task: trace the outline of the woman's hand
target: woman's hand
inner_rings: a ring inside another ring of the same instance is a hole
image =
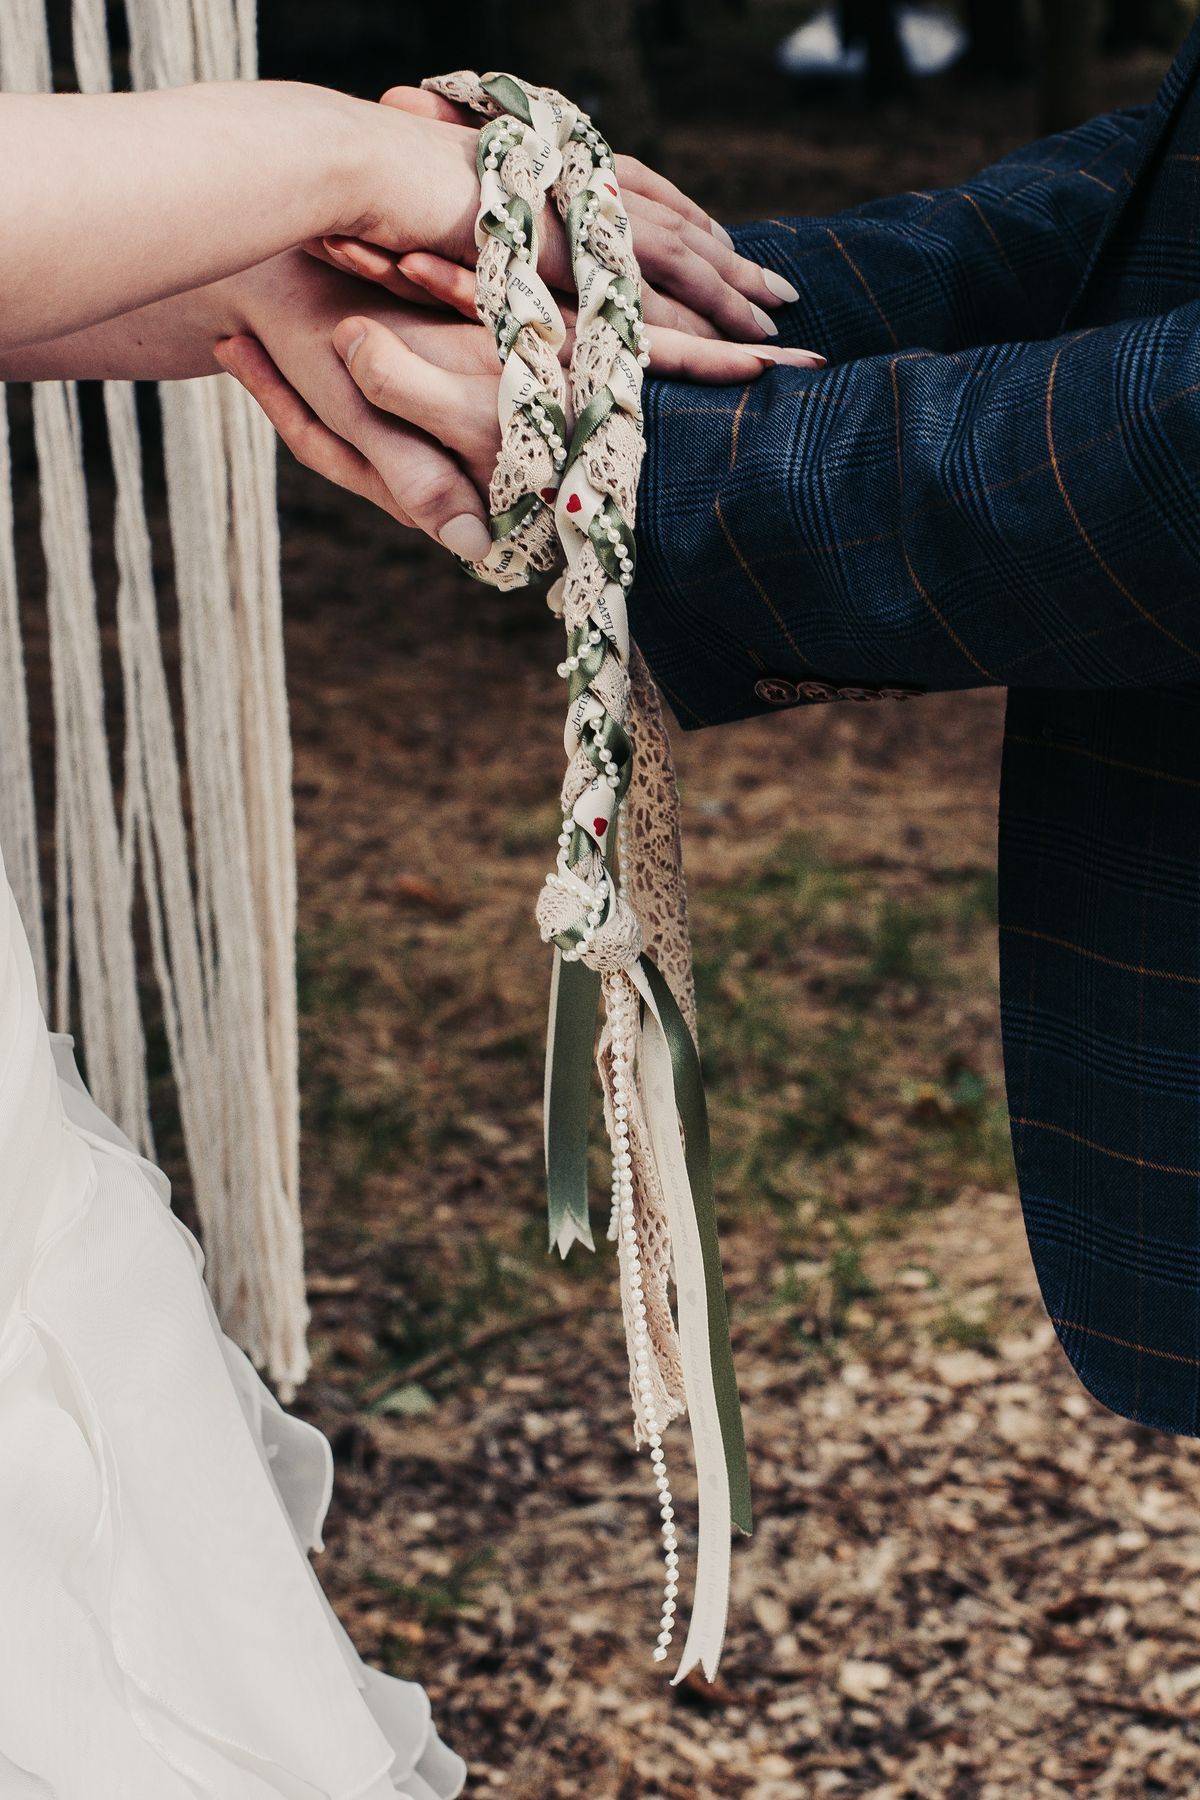
[[[384,118],[403,118],[418,128],[411,155],[425,162],[396,163],[390,150],[388,170],[379,172],[375,209],[353,233],[316,239],[307,246],[345,272],[370,279],[406,300],[418,297],[397,263],[396,251],[429,251],[469,269],[475,261],[474,221],[478,198],[474,151],[480,122],[439,96],[421,89],[398,87],[383,96]],[[618,155],[615,165],[645,283],[645,321],[704,336],[724,336],[735,342],[763,342],[778,333],[769,311],[798,297],[784,278],[740,256],[721,227],[674,185],[635,159]],[[442,217],[431,218],[418,235],[388,216],[388,189],[398,177],[428,192],[432,181]],[[553,206],[547,206],[539,270],[549,285],[566,292],[571,282],[566,238]],[[447,238],[446,219],[452,210],[457,224]],[[421,181],[412,180],[421,165]]]
[[[446,104],[414,90],[394,90],[385,106],[294,83],[214,83],[131,95],[0,95],[0,166],[20,170],[22,179],[0,186],[0,242],[20,250],[0,263],[0,354],[56,339],[247,271],[302,243],[327,244],[340,268],[379,275],[408,295],[395,264],[406,252],[430,252],[464,267],[473,264],[478,189],[474,157],[476,136]],[[698,208],[641,165],[621,163],[636,244],[649,284],[647,322],[754,343],[773,335],[767,308],[781,304],[791,290],[733,252]],[[567,287],[567,245],[558,221],[548,217],[542,273],[551,284]]]
[[[21,174],[0,186],[0,240],[9,252],[0,263],[0,353],[62,337],[162,300],[224,280],[311,239],[365,233],[395,253],[426,248],[458,261],[471,248],[478,193],[469,132],[441,122],[301,83],[229,82],[130,94],[0,94],[0,166]]]

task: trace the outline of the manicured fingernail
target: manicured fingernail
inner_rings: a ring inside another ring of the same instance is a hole
[[[483,520],[476,515],[462,514],[451,519],[441,529],[439,535],[441,543],[454,554],[468,561],[482,560],[491,547],[491,534]]]
[[[821,369],[827,367],[827,359],[818,353],[810,352],[779,351],[756,346],[747,346],[748,352],[763,362],[776,366]]]
[[[766,312],[755,304],[751,303],[751,310],[756,322],[768,336],[778,336],[778,327]]]
[[[773,271],[762,268],[762,275],[764,283],[770,292],[782,301],[793,304],[799,297],[798,291],[783,277]]]
[[[710,227],[712,235],[732,250],[736,247],[730,234],[723,225],[714,220],[710,220]]]

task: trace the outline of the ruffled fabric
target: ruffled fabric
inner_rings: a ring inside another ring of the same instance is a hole
[[[466,1767],[436,1736],[424,1690],[365,1668],[325,1600],[310,1566],[330,1497],[333,1461],[323,1436],[283,1411],[218,1325],[202,1280],[198,1246],[170,1212],[165,1178],[137,1155],[85,1094],[66,1039],[51,1043],[43,1025],[30,1048],[28,969],[0,868],[0,1210],[7,1215],[4,1243],[19,1241],[13,1208],[37,1211],[24,1278],[0,1327],[0,1792],[6,1800],[447,1800],[461,1792]]]

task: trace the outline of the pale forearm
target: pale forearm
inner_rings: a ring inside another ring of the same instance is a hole
[[[0,164],[15,176],[0,187],[0,241],[9,247],[0,265],[0,351],[66,334],[240,271],[312,236],[355,229],[365,203],[378,108],[327,91],[290,84],[215,84],[139,95],[5,95],[0,98]]]
[[[219,339],[249,328],[237,293],[237,277],[165,299],[62,336],[11,349],[0,348],[0,382],[60,380],[182,380],[219,372],[212,351]]]
[[[325,344],[338,320],[369,297],[391,306],[393,302],[295,249],[220,281],[151,304],[60,337],[8,350],[0,348],[0,381],[187,379],[219,373],[213,354],[216,344],[245,332],[274,346],[282,330],[290,343],[312,339]]]

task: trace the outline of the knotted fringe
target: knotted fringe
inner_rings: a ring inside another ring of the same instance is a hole
[[[225,1328],[287,1393],[308,1371],[298,1172],[297,1040],[294,972],[295,876],[272,435],[246,396],[225,378],[159,385],[180,634],[183,757],[176,738],[160,636],[133,387],[106,382],[103,399],[116,489],[117,621],[125,720],[121,818],[109,760],[80,430],[74,391],[67,383],[38,383],[32,397],[41,486],[56,744],[56,933],[52,1009],[43,937],[5,432],[0,434],[0,833],[37,965],[43,1002],[61,1030],[69,1024],[75,982],[90,1086],[99,1104],[144,1152],[152,1149],[132,926],[136,891],[142,894],[214,1299]],[[255,75],[253,0],[125,0],[135,88]],[[9,90],[48,91],[52,76],[43,0],[5,0],[0,10],[0,84]],[[102,93],[112,87],[104,0],[73,0],[73,49],[79,88]]]

